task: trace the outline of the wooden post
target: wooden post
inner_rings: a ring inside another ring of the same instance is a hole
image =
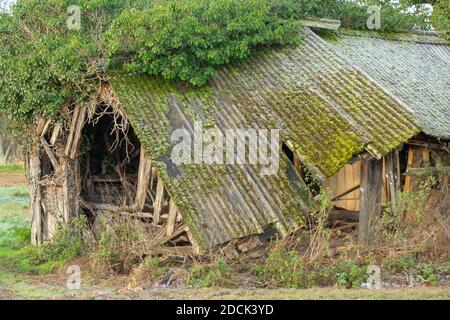
[[[139,165],[138,178],[137,188],[134,207],[139,211],[142,211],[144,208],[146,199],[147,191],[149,184],[152,171],[152,167],[150,162],[145,155],[145,152],[143,146],[141,146],[140,161]]]
[[[361,184],[360,213],[358,231],[358,240],[360,245],[365,246],[369,245],[374,239],[376,225],[381,215],[382,185],[383,178],[382,175],[382,161],[374,159],[376,160],[363,160],[361,166]]]
[[[401,189],[400,176],[400,167],[399,154],[399,150],[395,150],[386,156],[385,161],[386,159],[386,176],[387,180],[388,192],[390,199],[392,209],[395,209],[398,205],[398,193]]]
[[[157,185],[154,206],[153,223],[155,224],[159,224],[162,209],[162,205],[164,190],[164,185],[162,179],[159,177],[157,177]]]
[[[178,214],[176,206],[173,200],[171,199],[170,198],[169,210],[169,214],[167,224],[167,235],[170,236],[174,233],[175,225],[177,217],[177,213]]]
[[[29,163],[30,192],[30,204],[32,217],[31,220],[31,241],[33,246],[37,246],[41,245],[42,241],[42,218],[41,195],[40,181],[41,177],[41,166],[39,157],[37,153],[33,152],[30,156]]]
[[[415,149],[414,147],[410,145],[409,147],[408,154],[407,165],[407,169],[409,169],[413,167],[415,160],[415,153],[416,155]],[[404,189],[405,192],[412,192],[413,190],[413,181],[411,177],[407,176],[406,176],[405,180]]]

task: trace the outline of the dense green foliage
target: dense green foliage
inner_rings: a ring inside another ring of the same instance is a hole
[[[368,4],[376,3],[382,6],[382,30],[428,29],[426,4],[436,1],[412,0],[401,0],[398,6],[391,6],[388,0],[361,0],[357,2],[346,0],[115,0],[17,0],[10,13],[0,13],[0,110],[17,124],[23,126],[41,116],[57,116],[62,106],[77,103],[84,100],[98,87],[99,81],[106,79],[109,70],[116,69],[163,76],[168,79],[177,79],[201,86],[214,74],[216,68],[232,61],[248,57],[251,51],[262,46],[284,45],[298,42],[299,18],[310,16],[341,19],[344,26],[355,28],[365,28]],[[442,30],[448,22],[448,0],[441,0],[431,21]],[[73,5],[79,6],[81,10],[81,29],[68,29],[66,21],[74,13],[66,10]],[[406,12],[405,8],[412,5],[415,10]]]
[[[161,75],[167,79],[180,79],[196,85],[203,85],[214,73],[215,67],[226,64],[233,60],[246,58],[250,53],[251,49],[263,45],[280,45],[296,42],[300,28],[299,22],[294,20],[282,21],[271,11],[271,5],[269,0],[196,0],[170,0],[142,11],[132,10],[125,11],[114,23],[108,34],[111,38],[110,49],[112,53],[118,53],[126,57],[126,70],[136,72],[145,72],[152,75]]]

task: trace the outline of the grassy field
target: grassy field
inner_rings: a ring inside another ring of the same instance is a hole
[[[0,165],[0,173],[19,173],[23,174],[24,172],[24,166],[21,164],[13,164],[9,165]]]

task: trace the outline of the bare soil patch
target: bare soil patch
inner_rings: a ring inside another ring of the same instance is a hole
[[[12,187],[25,184],[27,183],[27,180],[24,174],[20,173],[0,173],[0,187]]]

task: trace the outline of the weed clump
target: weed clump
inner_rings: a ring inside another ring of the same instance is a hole
[[[225,287],[230,285],[232,277],[234,272],[230,265],[226,261],[221,258],[217,258],[212,264],[208,265],[204,265],[198,264],[193,266],[191,271],[188,277],[188,283],[193,286],[201,288],[220,287]]]

